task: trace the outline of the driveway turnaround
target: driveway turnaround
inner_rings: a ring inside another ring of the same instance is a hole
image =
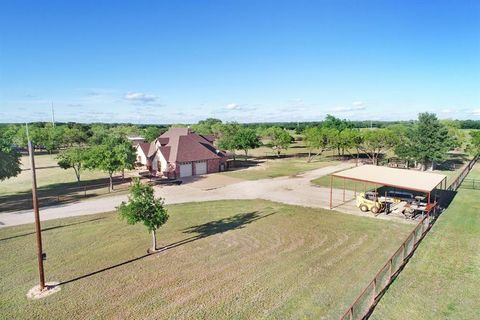
[[[330,189],[311,185],[310,181],[322,176],[351,167],[352,163],[340,163],[340,164],[309,171],[294,177],[283,177],[251,181],[241,181],[216,174],[207,175],[187,180],[182,185],[162,186],[155,187],[156,196],[165,197],[165,204],[173,204],[191,202],[197,202],[218,200],[253,199],[264,199],[289,204],[320,208],[329,208],[329,195]],[[41,220],[47,220],[112,211],[123,201],[128,201],[128,195],[118,195],[97,199],[41,208],[40,212]],[[0,228],[34,222],[33,210],[23,210],[15,212],[0,213]]]

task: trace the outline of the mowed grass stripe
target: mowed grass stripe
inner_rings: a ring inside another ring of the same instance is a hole
[[[254,200],[250,201],[224,201],[186,204],[169,206],[171,218],[159,233],[159,246],[179,243],[161,253],[131,262],[64,285],[59,293],[40,301],[26,301],[25,294],[37,281],[34,235],[21,235],[32,231],[32,225],[0,229],[0,271],[3,285],[0,289],[0,312],[8,318],[25,319],[34,318],[174,318],[181,319],[204,318],[270,318],[337,317],[410,231],[412,226],[342,214],[324,210],[290,206],[266,201]],[[150,236],[141,225],[130,226],[118,219],[114,212],[92,216],[72,218],[44,222],[44,243],[48,258],[46,265],[47,280],[67,281],[143,255],[150,242]]]

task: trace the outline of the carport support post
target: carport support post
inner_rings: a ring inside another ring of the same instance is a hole
[[[330,175],[330,209],[332,209],[332,196],[333,180],[333,175]]]

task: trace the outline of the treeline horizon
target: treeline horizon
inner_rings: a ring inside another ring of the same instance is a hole
[[[110,123],[100,122],[90,122],[86,123],[82,122],[67,122],[55,121],[55,125],[64,126],[78,126],[87,127],[95,125],[104,126],[108,128],[113,128],[119,126],[130,126],[137,127],[141,129],[145,129],[150,127],[167,128],[174,126],[193,126],[199,123],[179,123],[157,124],[144,124],[125,122],[114,122]],[[274,126],[292,130],[301,130],[311,126],[321,126],[326,120],[315,121],[265,122],[254,122],[248,123],[236,122],[243,126],[253,128],[269,126]],[[417,122],[417,120],[395,120],[389,121],[385,120],[354,120],[342,119],[350,123],[355,128],[361,129],[364,128],[384,128],[393,125],[411,125]],[[458,128],[463,129],[480,129],[480,120],[469,120],[445,119],[439,121],[446,121],[458,123]],[[33,122],[27,122],[28,125],[34,125],[42,127],[53,122],[49,121],[35,121]],[[25,122],[0,122],[0,126],[19,125],[25,125]],[[221,121],[227,123],[231,121]]]

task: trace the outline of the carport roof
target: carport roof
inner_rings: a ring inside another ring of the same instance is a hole
[[[353,180],[372,183],[404,189],[425,192],[430,192],[438,186],[446,177],[446,175],[412,170],[392,168],[372,165],[364,165],[332,174],[333,176]]]

